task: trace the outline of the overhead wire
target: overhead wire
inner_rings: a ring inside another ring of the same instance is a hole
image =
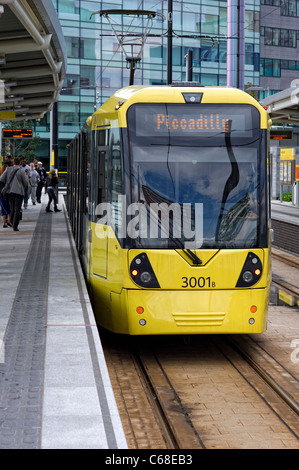
[[[117,48],[108,62],[101,70],[95,78],[95,84],[98,79],[109,66],[113,60],[115,56],[119,51],[119,43]],[[205,35],[204,39],[208,39],[210,38],[213,43],[213,39],[221,40],[221,39],[225,40],[229,39],[227,35],[221,34],[223,35]],[[263,19],[271,14],[275,11],[282,7],[285,2],[286,1],[282,1],[279,5],[274,8],[269,12],[260,17],[260,20]],[[181,4],[183,9],[190,11],[192,13],[194,13],[190,7],[185,4],[183,0],[175,0],[176,2]],[[256,21],[252,21],[245,26],[241,31],[244,31],[251,27]],[[160,1],[154,3],[149,9],[154,9],[159,4],[163,4],[163,0],[158,0]],[[196,39],[203,35],[190,35],[189,38],[192,39]],[[138,6],[137,10],[141,9],[142,4],[143,0],[140,0],[139,6]],[[183,37],[174,31],[173,30],[174,35],[178,38]],[[158,36],[165,37],[167,33],[167,30]],[[134,16],[131,22],[126,32],[128,32],[128,30],[131,26],[134,20]],[[238,38],[234,34],[231,38]],[[81,88],[87,88],[85,86]],[[272,6],[271,4],[267,6]],[[97,88],[93,86],[92,88]],[[214,44],[211,46],[214,47]]]

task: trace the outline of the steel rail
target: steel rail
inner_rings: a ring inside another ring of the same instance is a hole
[[[154,387],[150,378],[143,363],[141,358],[138,353],[134,352],[133,355],[134,360],[139,372],[144,385],[147,396],[154,411],[156,417],[163,432],[163,436],[167,445],[169,449],[180,449],[176,436],[172,429],[167,417],[160,402],[159,398],[155,392]]]
[[[245,352],[235,342],[231,337],[227,336],[227,340],[240,355],[257,373],[263,380],[263,381],[267,383],[275,393],[279,395],[286,404],[299,416],[299,405],[288,392],[285,391],[274,379]]]

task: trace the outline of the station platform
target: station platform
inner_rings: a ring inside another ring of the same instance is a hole
[[[0,264],[1,303],[0,312],[0,449],[128,449],[109,377],[99,336],[72,236],[62,195],[60,193],[58,207],[63,210],[58,213],[46,213],[45,208],[49,196],[42,194],[42,204],[32,205],[30,201],[16,232],[9,228],[0,228],[1,255]]]
[[[281,202],[277,200],[272,200],[271,203],[271,218],[277,220],[278,220],[295,225],[299,225],[299,207],[298,207],[294,205],[290,202],[286,202],[286,201]]]
[[[271,226],[273,230],[273,241],[272,245],[294,254],[299,255],[299,208],[290,202],[271,200]]]

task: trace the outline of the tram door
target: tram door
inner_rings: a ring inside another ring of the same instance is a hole
[[[107,278],[107,255],[108,243],[107,220],[105,206],[108,201],[107,194],[108,196],[108,165],[109,149],[108,145],[100,145],[107,142],[108,135],[108,130],[103,130],[99,132],[97,150],[97,207],[95,208],[96,222],[95,230],[94,234],[92,259],[93,259],[93,273],[102,277]]]

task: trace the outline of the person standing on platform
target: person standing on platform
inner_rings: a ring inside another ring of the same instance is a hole
[[[47,190],[49,199],[48,204],[46,210],[46,212],[53,212],[50,208],[50,206],[53,199],[54,207],[54,211],[56,212],[60,212],[60,211],[57,207],[57,200],[56,191],[58,187],[58,179],[56,175],[55,169],[51,169],[47,178]]]
[[[24,196],[24,188],[28,186],[28,178],[25,172],[20,169],[20,160],[17,156],[14,159],[14,166],[8,167],[0,177],[0,181],[5,183],[10,182],[10,197],[11,219],[12,225],[14,231],[19,231],[18,227],[19,223],[22,204]]]
[[[10,204],[9,200],[6,200],[0,197],[1,216],[3,224],[3,228],[12,227],[11,221],[10,210]],[[12,157],[10,156],[6,156],[6,160],[0,170],[0,176],[3,174],[7,167],[9,167],[13,165]]]
[[[1,176],[7,167],[8,166],[12,166],[13,164],[13,160],[11,156],[9,155],[7,155],[6,158],[6,160],[3,165],[0,169],[0,176]]]
[[[30,163],[29,182],[28,195],[28,199],[29,199],[31,195],[32,204],[35,205],[36,205],[36,193],[38,184],[40,181],[40,177],[38,173],[35,169],[34,162]]]
[[[9,200],[5,200],[0,197],[0,203],[1,215],[3,226],[3,228],[12,227],[11,221],[10,210],[10,205]]]
[[[40,181],[37,186],[36,196],[37,198],[37,202],[40,203],[41,203],[41,198],[42,190],[46,183],[47,173],[44,167],[43,168],[43,163],[40,161],[39,161],[37,166],[38,166],[36,170],[38,173],[40,177]]]
[[[20,160],[20,169],[24,171],[25,171],[26,176],[29,177],[30,170],[30,166],[27,164],[26,159],[19,156]],[[27,187],[25,187],[24,192],[24,208],[27,209],[29,197],[29,191],[28,193],[29,188]]]

